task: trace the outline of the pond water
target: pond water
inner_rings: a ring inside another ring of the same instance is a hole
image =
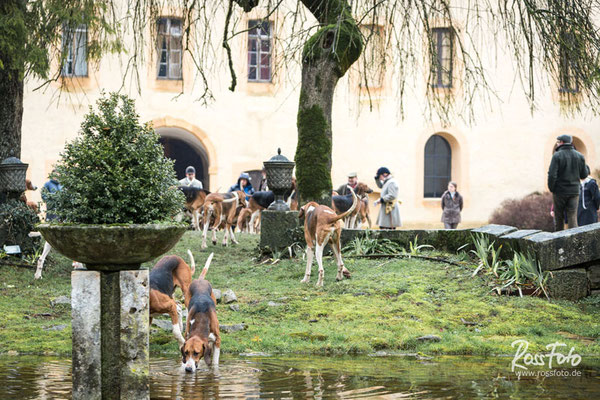
[[[576,368],[547,370],[576,376],[537,376],[518,379],[510,369],[511,358],[441,357],[429,360],[417,360],[412,357],[338,357],[276,356],[245,357],[223,355],[218,373],[201,368],[196,374],[187,374],[181,370],[179,360],[172,358],[152,358],[151,363],[151,399],[285,398],[302,399],[312,398],[447,399],[600,399],[600,360],[587,359]],[[71,395],[70,359],[21,356],[17,357],[0,357],[0,399],[69,399]]]

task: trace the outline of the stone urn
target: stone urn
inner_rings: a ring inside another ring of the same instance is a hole
[[[268,185],[269,189],[273,191],[276,200],[268,207],[268,210],[277,211],[290,211],[289,206],[285,203],[284,198],[285,193],[290,191],[292,186],[292,175],[295,164],[294,162],[281,155],[281,148],[278,149],[278,154],[267,161],[263,162],[266,172]]]
[[[85,264],[87,270],[73,270],[71,275],[72,331],[73,361],[72,365],[73,399],[78,400],[137,399],[149,399],[149,270],[140,269],[141,263],[154,259],[172,248],[188,228],[177,224],[87,225],[69,225],[41,224],[36,227],[52,247],[67,257]]]
[[[2,197],[13,198],[18,198],[22,192],[26,191],[26,172],[29,164],[24,163],[16,157],[10,157],[3,160],[0,164],[0,190],[2,193]]]

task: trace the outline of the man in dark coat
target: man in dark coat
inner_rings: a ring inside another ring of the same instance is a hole
[[[548,188],[553,194],[555,231],[560,231],[564,229],[564,221],[562,217],[566,211],[569,228],[577,227],[577,210],[580,186],[580,180],[587,177],[586,166],[584,156],[573,148],[571,135],[562,135],[557,138],[557,148],[552,158],[548,173]]]
[[[581,181],[579,201],[577,216],[578,227],[598,222],[598,218],[597,211],[600,206],[600,192],[596,180],[589,176],[590,173],[589,166],[586,166],[586,170],[588,175],[585,179]]]
[[[350,189],[349,191],[348,186],[352,187],[355,191],[358,183],[357,174],[356,172],[352,172],[348,174],[348,181],[347,183],[340,186],[337,190],[338,195],[342,196],[346,195],[351,194]]]

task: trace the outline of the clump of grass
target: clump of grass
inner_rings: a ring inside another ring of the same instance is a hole
[[[486,275],[491,275],[493,282],[494,290],[500,295],[503,291],[510,293],[517,291],[522,298],[524,289],[533,289],[531,294],[535,296],[543,293],[548,299],[549,297],[546,289],[546,285],[551,273],[546,271],[542,271],[538,261],[529,254],[523,254],[515,251],[512,259],[506,260],[501,260],[499,256],[503,246],[496,248],[494,240],[490,243],[488,236],[479,234],[473,237],[473,242],[475,249],[471,251],[479,259],[478,266],[471,276],[476,276],[482,269]]]
[[[474,277],[482,268],[487,272],[492,272],[497,278],[498,276],[497,270],[501,264],[499,257],[502,248],[502,244],[498,249],[496,249],[494,240],[490,243],[488,236],[482,234],[478,234],[472,238],[476,250],[470,250],[478,258],[479,262],[477,267],[473,274]]]
[[[372,237],[368,229],[363,237],[356,237],[343,248],[342,251],[345,255],[352,256],[359,256],[377,254],[391,254],[396,255],[404,252],[404,248],[397,243],[385,238],[376,238]]]
[[[515,252],[512,260],[506,260],[502,266],[498,278],[501,283],[502,281],[502,286],[499,285],[495,288],[500,295],[502,289],[516,289],[522,297],[522,288],[530,288],[534,289],[531,295],[539,295],[542,293],[549,298],[546,288],[547,282],[552,273],[548,271],[542,271],[538,261],[529,255]]]
[[[418,235],[416,235],[414,240],[409,242],[409,250],[408,252],[404,251],[404,253],[408,255],[410,259],[411,256],[416,256],[420,254],[422,249],[426,249],[428,248],[433,250],[435,248],[431,245],[421,244],[420,246],[418,243]]]

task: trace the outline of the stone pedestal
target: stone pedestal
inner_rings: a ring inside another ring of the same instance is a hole
[[[149,274],[147,270],[98,271],[72,271],[72,325],[73,347],[73,399],[91,400],[100,399],[129,399],[133,400],[149,398],[149,281]]]
[[[262,251],[280,251],[290,246],[297,241],[305,242],[303,236],[298,237],[298,233],[297,229],[299,225],[298,211],[279,211],[263,210],[261,217],[261,228],[260,247]]]

